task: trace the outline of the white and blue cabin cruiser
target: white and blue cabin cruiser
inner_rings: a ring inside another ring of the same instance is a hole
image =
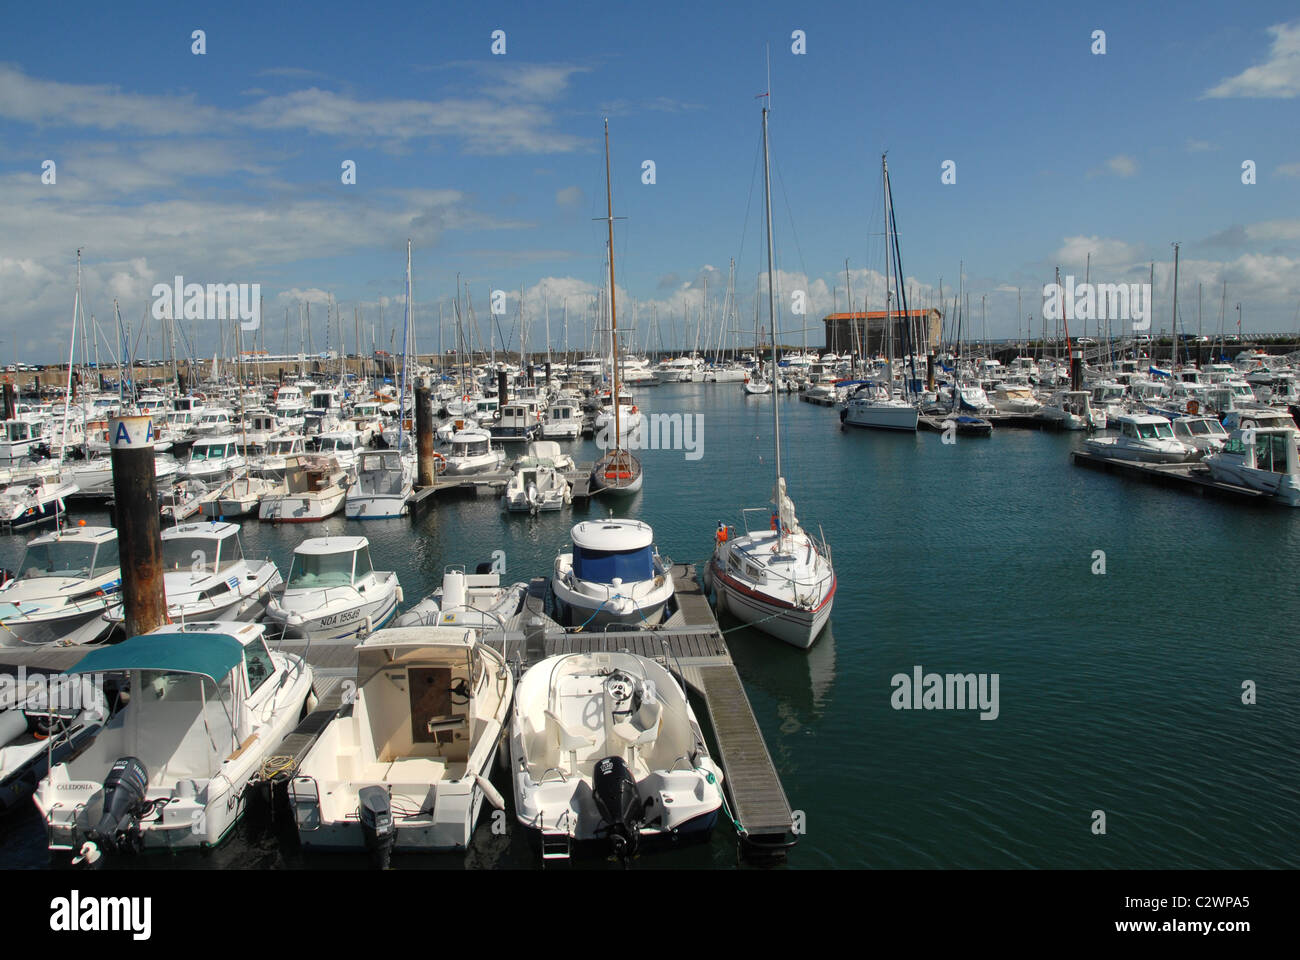
[[[654,545],[652,527],[640,520],[610,518],[579,523],[571,529],[572,549],[557,555],[552,578],[552,589],[561,619],[566,625],[599,630],[611,624],[656,625],[669,614],[667,608],[673,598],[674,584],[671,572]]]

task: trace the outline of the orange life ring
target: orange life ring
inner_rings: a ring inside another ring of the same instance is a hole
[[[1199,412],[1199,405],[1198,401],[1194,399],[1189,399],[1186,405],[1186,412],[1189,414],[1194,415]]]
[[[471,396],[469,395],[465,395],[461,398],[465,402],[470,402],[471,400]]]

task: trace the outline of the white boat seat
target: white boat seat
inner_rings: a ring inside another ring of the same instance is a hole
[[[546,723],[546,734],[548,745],[558,748],[560,752],[569,754],[569,773],[578,771],[578,750],[595,745],[595,735],[577,732],[552,711],[548,709],[545,713]]]
[[[630,746],[639,746],[652,743],[657,737],[662,716],[662,704],[658,700],[642,702],[640,709],[626,718],[612,724],[612,732]]]

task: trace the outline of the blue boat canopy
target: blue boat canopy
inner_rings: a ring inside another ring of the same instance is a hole
[[[66,673],[78,674],[136,670],[150,670],[204,675],[217,683],[239,665],[243,656],[243,645],[234,637],[224,634],[191,633],[154,633],[133,637],[123,642],[93,650]]]
[[[625,551],[606,551],[580,547],[575,545],[573,555],[573,570],[576,577],[587,582],[610,584],[616,577],[626,584],[654,579],[652,547],[647,546]]]

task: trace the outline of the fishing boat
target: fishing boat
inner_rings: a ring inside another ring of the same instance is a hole
[[[551,405],[548,409],[542,428],[542,436],[548,439],[575,439],[580,436],[582,427],[582,419],[576,406],[570,403],[560,402]]]
[[[9,530],[19,530],[56,522],[60,516],[66,513],[65,499],[77,493],[79,489],[74,483],[62,481],[57,477],[39,475],[10,485],[0,491],[0,527]]]
[[[1175,439],[1195,449],[1198,455],[1202,456],[1221,451],[1226,443],[1229,434],[1222,423],[1213,416],[1193,416],[1189,415],[1172,420],[1173,434]]]
[[[45,434],[45,416],[34,413],[25,413],[3,422],[3,433],[0,437],[0,463],[9,463],[33,456],[43,447],[50,443],[50,437]]]
[[[637,854],[642,842],[707,840],[723,802],[721,769],[710,756],[692,706],[677,678],[653,660],[625,652],[593,652],[553,656],[529,668],[517,685],[510,734],[510,767],[513,776],[515,816],[540,848],[543,860],[567,859],[583,846],[624,859]]]
[[[237,524],[226,522],[184,524],[163,530],[161,535],[164,588],[168,606],[168,617],[174,622],[197,621],[253,621],[260,618],[272,592],[284,582],[273,560],[248,559],[244,555]],[[108,615],[120,622],[122,614],[120,605]]]
[[[396,572],[373,570],[368,539],[364,537],[326,537],[305,540],[295,548],[289,575],[282,591],[274,595],[266,605],[267,620],[282,624],[287,634],[312,640],[336,640],[370,633],[381,628],[394,614],[403,597]]]
[[[59,764],[85,747],[99,732],[109,717],[109,708],[103,691],[93,683],[61,675],[28,675],[26,684],[0,684],[0,817],[15,810],[30,798],[38,783],[46,776],[51,764]]]
[[[572,550],[557,554],[551,584],[562,623],[598,631],[612,624],[655,626],[668,615],[668,606],[673,597],[674,581],[668,565],[659,555],[650,525],[638,520],[611,518],[604,520],[580,522],[571,529]]]
[[[746,532],[738,536],[724,523],[718,524],[712,558],[705,572],[706,585],[715,593],[718,608],[791,645],[805,649],[811,647],[830,619],[837,584],[829,549],[823,538],[815,539],[801,528],[782,471],[780,419],[780,404],[773,404],[775,479],[769,529],[752,530],[746,525],[751,514],[769,512],[762,508],[741,511]],[[769,277],[773,267],[773,252],[767,131],[767,107],[763,111],[763,133]],[[774,343],[777,339],[775,295],[769,284],[768,299]]]
[[[236,471],[241,470],[246,466],[246,458],[239,452],[237,439],[233,436],[226,436],[202,438],[195,441],[190,451],[190,456],[183,471],[186,478],[201,481],[208,484],[222,482],[233,477]]]
[[[524,457],[515,463],[503,497],[503,503],[509,512],[526,512],[532,515],[545,511],[557,511],[572,501],[572,485],[562,472],[549,462],[533,457]]]
[[[505,728],[515,683],[502,655],[477,639],[475,632],[460,627],[398,627],[375,632],[357,647],[356,684],[350,710],[335,714],[310,748],[289,785],[289,798],[300,841],[305,850],[370,851],[380,867],[386,867],[392,853],[465,850],[485,802],[504,810],[504,799],[489,780]]]
[[[272,522],[312,522],[322,520],[336,513],[342,508],[346,495],[347,475],[332,458],[301,455],[287,459],[284,481],[263,496],[259,509],[259,519]]]
[[[594,496],[603,493],[630,495],[640,491],[644,482],[641,462],[623,447],[626,436],[621,424],[622,405],[616,400],[620,397],[619,384],[620,371],[615,286],[612,197],[608,120],[604,121],[607,192],[608,255],[610,280],[609,293],[612,391],[611,396],[616,399],[613,404],[613,432],[606,431],[607,439],[612,440],[613,448],[604,454],[594,463],[589,481],[589,493]]]
[[[1214,479],[1270,495],[1278,502],[1291,507],[1300,507],[1300,459],[1292,431],[1279,427],[1235,428],[1229,435],[1222,451],[1205,457],[1203,461]]]
[[[1118,418],[1119,435],[1115,436],[1092,437],[1083,442],[1089,452],[1114,459],[1151,463],[1183,463],[1195,459],[1199,454],[1196,448],[1175,438],[1173,427],[1167,418],[1151,414],[1126,414]]]
[[[397,627],[442,625],[473,629],[478,631],[506,629],[508,624],[519,612],[527,594],[528,584],[523,582],[502,585],[500,575],[491,571],[491,563],[481,564],[478,573],[467,575],[463,565],[453,564],[445,567],[441,586],[431,594],[394,619],[393,625]]]
[[[312,669],[301,656],[268,650],[262,624],[208,622],[165,626],[115,645],[96,648],[67,672],[74,677],[127,672],[132,696],[82,752],[52,767],[35,790],[36,808],[46,823],[50,851],[77,851],[76,862],[151,848],[178,849],[216,846],[244,813],[246,784],[307,712],[312,695]]]
[[[44,534],[29,541],[17,575],[0,586],[0,646],[32,646],[52,643],[69,644],[93,643],[105,638],[112,626],[103,619],[108,606],[115,601],[122,586],[116,529],[89,525]]]
[[[409,459],[398,449],[363,452],[360,456],[356,478],[348,487],[345,499],[345,516],[350,519],[374,519],[399,517],[408,513],[408,504],[413,492],[413,470]]]
[[[501,467],[505,459],[505,454],[503,450],[491,446],[491,433],[481,428],[474,428],[458,431],[452,436],[448,453],[445,458],[446,466],[445,471],[447,475],[464,476],[495,472]]]

